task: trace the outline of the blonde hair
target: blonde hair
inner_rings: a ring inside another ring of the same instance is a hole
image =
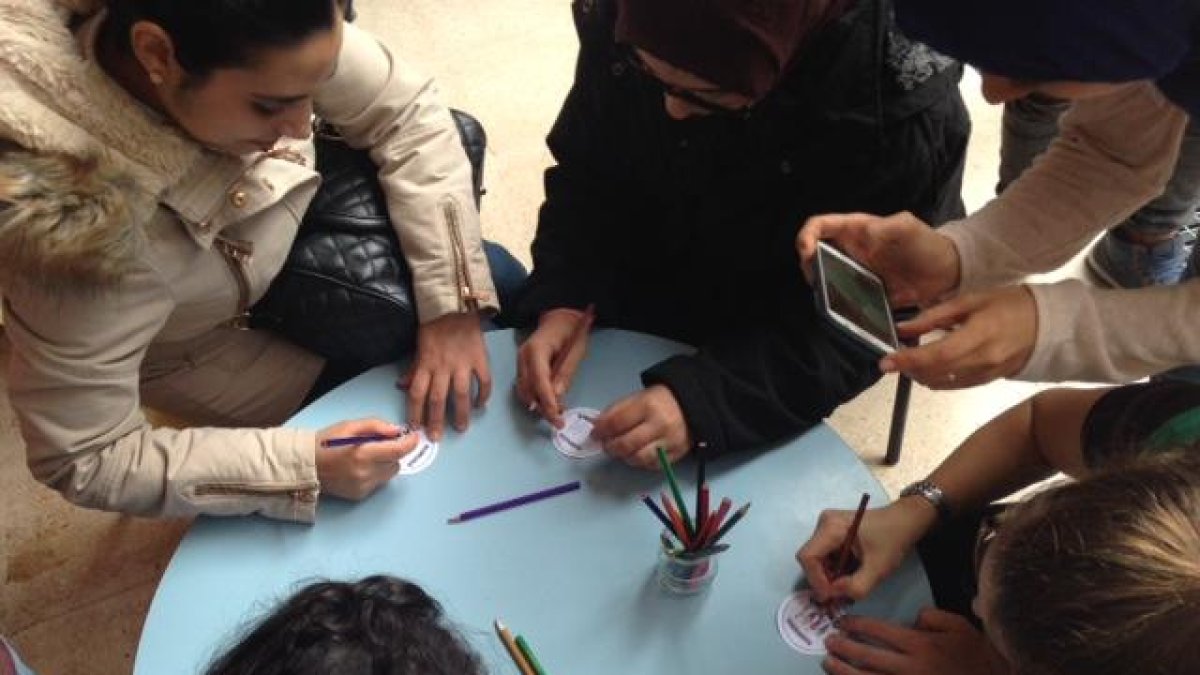
[[[1048,491],[1015,508],[997,537],[990,569],[996,593],[992,621],[1021,675],[1195,675],[1200,672],[1200,463],[1194,451],[1190,457],[1176,455],[1142,459]]]

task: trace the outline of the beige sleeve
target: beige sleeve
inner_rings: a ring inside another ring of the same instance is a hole
[[[1029,274],[1055,270],[1084,248],[1096,234],[1119,223],[1148,201],[1161,194],[1175,166],[1188,115],[1164,98],[1152,83],[1140,82],[1124,87],[1109,95],[1077,101],[1062,119],[1059,137],[1042,157],[1001,195],[966,219],[947,224],[939,230],[953,241],[960,255],[962,274],[960,292],[1014,282]]]
[[[315,433],[295,428],[252,429],[154,429],[147,423],[139,404],[140,365],[148,345],[174,308],[172,298],[153,270],[143,269],[129,275],[117,291],[47,294],[26,287],[5,290],[6,330],[13,346],[8,378],[11,398],[27,448],[28,463],[34,475],[79,506],[149,516],[231,515],[256,513],[271,517],[309,522],[314,519],[318,488],[315,464]]]
[[[1192,280],[1179,285],[1138,289],[1099,289],[1075,279],[1054,284],[1029,286],[1036,300],[1039,326],[1037,341],[1030,360],[1016,378],[1035,381],[1086,381],[1127,382],[1183,365],[1200,364],[1200,280]]]
[[[412,271],[420,318],[423,323],[451,313],[475,309],[497,311],[499,306],[483,247],[480,221],[474,198],[470,165],[448,107],[439,101],[435,83],[404,63],[370,35],[346,23],[343,46],[335,74],[318,92],[315,103],[316,112],[335,126],[352,146],[368,148],[380,171],[379,175],[404,253]]]

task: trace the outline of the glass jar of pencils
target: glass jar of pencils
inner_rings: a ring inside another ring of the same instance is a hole
[[[686,595],[698,593],[711,586],[718,572],[718,555],[724,548],[710,549],[699,551],[687,551],[672,542],[665,530],[660,538],[657,566],[657,574],[660,585],[665,591],[675,594]]]

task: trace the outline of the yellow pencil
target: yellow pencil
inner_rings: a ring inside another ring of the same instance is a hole
[[[523,655],[516,643],[512,634],[498,618],[494,623],[497,634],[505,646],[512,659],[520,672],[524,675],[536,675],[536,672]]]

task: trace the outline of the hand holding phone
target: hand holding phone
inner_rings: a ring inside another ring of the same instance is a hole
[[[886,288],[878,276],[828,243],[818,241],[814,269],[814,290],[818,307],[829,322],[859,345],[878,355],[891,354],[899,348],[897,335]]]

